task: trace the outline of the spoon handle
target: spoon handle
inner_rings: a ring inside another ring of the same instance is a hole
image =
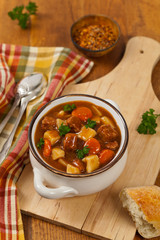
[[[11,147],[12,142],[17,128],[24,112],[27,106],[29,99],[25,98],[23,98],[22,97],[21,102],[19,113],[15,123],[15,125],[10,135],[9,136],[9,137],[3,146],[1,151],[0,154],[0,163],[4,160],[7,155],[8,152],[10,147]]]
[[[3,120],[0,125],[0,134],[4,128],[12,115],[15,109],[19,104],[20,100],[20,98],[18,94],[16,94],[15,99],[12,106],[10,110],[6,116]]]

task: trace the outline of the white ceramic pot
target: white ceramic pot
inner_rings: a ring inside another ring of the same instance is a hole
[[[113,183],[120,175],[125,167],[127,156],[128,130],[126,122],[121,114],[117,105],[114,101],[108,100],[104,100],[93,96],[80,94],[72,94],[70,95],[62,96],[48,103],[38,111],[36,115],[32,119],[29,129],[29,134],[30,160],[33,168],[34,176],[34,186],[37,192],[42,196],[48,198],[55,199],[69,197],[92,194],[100,191],[104,189]],[[119,128],[121,132],[121,140],[120,147],[117,153],[113,159],[105,166],[91,173],[81,174],[71,174],[65,173],[55,169],[51,166],[46,163],[41,157],[36,149],[34,138],[36,127],[39,121],[49,110],[57,105],[67,102],[74,101],[87,101],[100,106],[108,110],[112,115],[116,121]]]

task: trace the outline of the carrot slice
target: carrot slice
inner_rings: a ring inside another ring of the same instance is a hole
[[[87,119],[92,117],[92,115],[93,115],[91,110],[89,108],[85,107],[78,107],[72,111],[72,116],[76,116],[77,117],[81,119],[79,120],[86,121],[87,121]]]
[[[115,155],[114,151],[113,151],[109,149],[105,149],[101,151],[99,157],[100,164],[105,164],[112,160]]]
[[[51,149],[52,151],[51,147],[51,143],[48,139],[44,139],[44,143],[43,154],[44,157],[49,157],[51,154]]]
[[[90,138],[85,142],[84,146],[89,146],[87,147],[91,150],[89,150],[89,154],[97,154],[100,150],[100,144],[98,140],[94,138]]]

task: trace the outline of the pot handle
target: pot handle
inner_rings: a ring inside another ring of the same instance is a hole
[[[105,101],[109,102],[111,104],[117,109],[120,111],[120,108],[116,102],[110,99],[105,99]]]
[[[49,188],[44,185],[44,179],[41,175],[40,171],[36,168],[34,167],[33,171],[34,173],[34,186],[37,192],[43,197],[51,199],[58,199],[68,197],[72,197],[78,195],[78,191],[75,189],[70,187],[64,186],[59,187],[55,188]]]

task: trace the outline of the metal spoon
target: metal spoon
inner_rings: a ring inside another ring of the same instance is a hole
[[[0,163],[4,160],[12,143],[15,133],[20,121],[23,114],[27,106],[28,102],[34,99],[42,94],[42,91],[44,87],[44,82],[42,81],[43,75],[41,74],[36,75],[36,77],[34,81],[35,74],[34,76],[30,76],[27,78],[25,78],[25,79],[19,88],[18,92],[20,100],[17,101],[22,102],[20,104],[20,108],[18,116],[16,120],[15,125],[9,137],[3,146],[1,151],[0,154]],[[18,100],[14,100],[16,101]]]
[[[7,123],[12,115],[15,109],[19,104],[21,99],[22,98],[28,95],[36,88],[40,85],[42,81],[43,75],[39,73],[34,73],[36,74],[32,74],[22,79],[18,85],[17,86],[15,90],[15,99],[12,107],[9,112],[3,120],[0,125],[0,133],[1,133]]]

